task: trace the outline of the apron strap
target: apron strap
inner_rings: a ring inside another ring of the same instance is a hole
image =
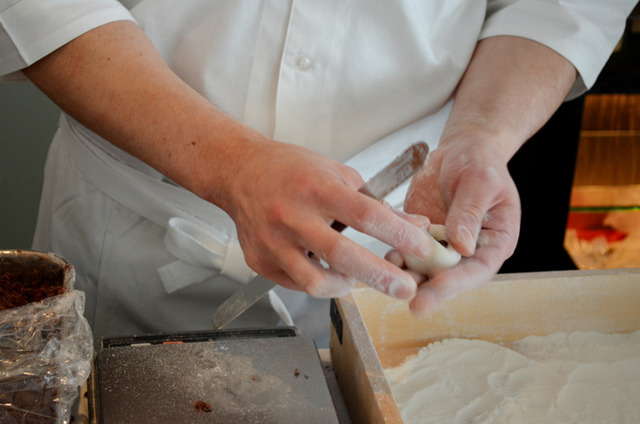
[[[238,241],[234,238],[220,230],[202,223],[198,223],[179,217],[174,217],[169,220],[164,242],[166,249],[180,260],[157,269],[168,293],[209,278],[219,272],[245,284],[257,274],[246,265],[243,253]]]

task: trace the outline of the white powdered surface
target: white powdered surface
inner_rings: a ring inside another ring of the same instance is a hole
[[[543,337],[531,336],[506,346],[479,340],[450,339],[430,344],[398,367],[384,370],[405,423],[581,423],[640,423],[640,330],[630,334],[608,334],[588,332],[558,333]]]

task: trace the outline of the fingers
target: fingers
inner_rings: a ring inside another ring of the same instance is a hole
[[[305,250],[322,259],[331,269],[324,269],[316,262],[303,255],[296,255],[295,259],[281,264],[291,278],[298,282],[299,289],[316,296],[334,296],[336,291],[333,287],[339,286],[346,276],[350,277],[386,294],[401,299],[410,299],[415,295],[416,285],[416,277],[385,260],[330,228],[325,222],[306,220],[295,232],[301,235],[300,241]],[[418,257],[427,257],[431,254],[432,246],[430,240],[422,229],[430,224],[427,217],[409,215],[393,208],[386,202],[378,202],[359,193],[351,192],[342,200],[340,209],[356,213],[341,213],[336,219],[393,247]],[[324,204],[327,211],[332,208]]]
[[[394,297],[402,299],[411,299],[415,294],[419,277],[403,270],[380,257],[334,230],[322,220],[306,219],[296,229],[300,243],[291,245],[281,244],[280,248],[272,250],[271,260],[262,257],[263,263],[271,262],[270,271],[261,273],[286,288],[303,291],[315,297],[340,297],[352,289],[357,280],[375,289]],[[398,219],[408,225],[413,226],[402,219],[403,213],[389,209],[388,205],[384,205],[380,210],[394,220]],[[429,221],[425,218],[404,216],[422,227]],[[320,259],[328,265],[328,269],[321,264]]]
[[[329,265],[332,270],[344,275],[348,275],[373,288],[389,295],[401,299],[410,299],[415,295],[416,283],[411,275],[356,243],[327,227],[322,233],[311,242],[308,248]]]
[[[520,209],[517,191],[506,169],[499,170],[493,166],[474,170],[474,175],[461,179],[455,194],[452,199],[446,223],[449,238],[455,249],[465,256],[472,256],[476,248],[476,242],[482,228],[492,228],[496,225],[501,226],[500,230],[510,233],[517,233],[519,226]],[[488,225],[487,221],[494,222]],[[500,216],[496,216],[499,212]]]
[[[317,255],[305,254],[299,249],[293,248],[288,250],[280,249],[278,257],[274,256],[270,262],[271,266],[267,268],[263,268],[262,275],[274,282],[290,290],[303,291],[314,297],[325,298],[340,297],[346,295],[355,285],[356,280],[352,277],[324,267],[320,263]]]
[[[394,249],[390,251],[385,255],[385,260],[386,260],[398,267],[401,268],[404,266],[404,260],[402,254],[398,251]]]
[[[397,250],[391,250],[384,261],[374,254],[348,239],[340,236],[334,232],[326,233],[325,249],[319,244],[311,248],[315,252],[325,252],[320,254],[314,253],[309,255],[313,258],[321,259],[332,265],[332,269],[341,271],[346,274],[355,276],[357,280],[362,282],[375,289],[397,298],[404,299],[410,299],[414,296],[417,283],[424,281],[425,277],[411,270],[405,270],[399,273],[397,269],[402,269],[404,264],[402,254]],[[393,207],[383,199],[380,203],[388,210],[401,219],[418,228],[427,228],[430,220],[424,216],[407,214]],[[311,286],[321,285],[320,278],[305,288],[308,293],[316,292]],[[428,250],[421,248],[420,253],[426,256],[430,255],[431,243]]]
[[[441,307],[446,301],[459,295],[465,291],[483,286],[492,278],[499,269],[505,258],[509,256],[510,247],[514,235],[504,231],[482,230],[479,238],[476,252],[474,256],[469,258],[463,258],[459,265],[436,273],[427,280],[419,285],[416,295],[410,303],[410,310],[418,316],[424,316],[434,312]]]
[[[383,199],[380,202],[380,203],[399,217],[412,224],[422,229],[426,229],[430,224],[430,219],[426,216],[414,214],[409,214],[403,211],[393,207],[390,203]]]
[[[474,259],[465,258],[461,264],[455,267],[441,272],[432,277],[427,281],[419,285],[416,295],[411,301],[409,305],[412,312],[418,317],[428,315],[436,311],[442,307],[445,302],[455,297],[468,290],[481,287],[488,282],[493,275],[483,263]]]
[[[316,260],[305,255],[295,255],[292,260],[282,265],[284,270],[295,282],[302,282],[296,286],[312,296],[322,298],[340,297],[346,295],[355,285],[356,279],[332,269],[328,269],[324,267]]]
[[[327,298],[334,297],[340,297],[348,293],[358,281],[389,295],[401,299],[410,299],[414,297],[417,286],[415,276],[402,270],[334,231],[330,230],[334,234],[328,234],[325,248],[321,247],[322,243],[317,243],[313,255],[308,255],[298,250],[292,252],[284,253],[281,258],[281,272],[269,276],[283,286],[291,289],[303,291],[315,297]],[[329,264],[331,268],[326,268],[319,262],[318,257]]]
[[[377,239],[390,246],[408,254],[421,258],[427,258],[431,253],[432,247],[430,239],[422,229],[429,226],[429,219],[423,216],[407,214],[394,208],[385,201],[380,202],[358,193],[348,193],[338,204],[338,197],[327,200],[335,203],[328,206],[339,212],[335,219],[354,229]]]
[[[486,168],[475,172],[479,174],[474,178],[468,178],[462,179],[451,202],[448,216],[445,224],[448,230],[450,240],[456,249],[465,256],[471,256],[475,251],[477,238],[482,227],[483,218],[490,207],[494,206],[494,195],[487,197],[487,194],[494,190],[497,184],[502,184],[495,168]]]

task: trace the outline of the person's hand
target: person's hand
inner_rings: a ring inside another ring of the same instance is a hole
[[[434,223],[446,225],[448,239],[463,257],[457,266],[431,274],[428,279],[416,275],[420,287],[410,306],[416,314],[425,314],[438,308],[446,300],[468,289],[480,286],[490,280],[515,249],[519,233],[521,213],[518,192],[508,172],[507,163],[524,142],[537,132],[558,107],[576,81],[576,68],[562,56],[546,46],[522,37],[498,36],[480,40],[454,95],[453,107],[442,134],[440,145],[431,155],[425,168],[413,179],[405,204],[407,213],[427,215]],[[402,262],[401,255],[392,251],[386,257],[399,266]]]
[[[415,217],[409,218],[392,210],[388,205],[356,192],[364,182],[355,170],[298,146],[261,139],[244,150],[242,171],[235,175],[227,192],[230,197],[224,207],[236,223],[239,239],[249,266],[265,277],[285,287],[303,291],[318,297],[337,297],[345,294],[359,281],[397,298],[412,299],[418,286],[410,274],[345,237],[330,227],[332,221],[338,221],[359,231],[370,235],[398,249],[422,257],[431,254],[427,238],[416,224],[426,226],[427,220]],[[322,265],[317,258],[325,262],[329,268]]]
[[[447,300],[466,290],[483,285],[497,272],[502,264],[514,251],[519,233],[520,217],[520,204],[517,190],[508,172],[504,156],[489,144],[470,136],[466,139],[451,140],[432,152],[425,167],[418,172],[412,181],[405,203],[405,212],[424,215],[435,223],[445,224],[448,238],[454,248],[464,256],[458,265],[435,273],[427,277],[414,274],[419,286],[417,294],[410,304],[411,310],[419,315],[433,312]],[[403,261],[397,251],[391,251],[386,258],[401,267]]]

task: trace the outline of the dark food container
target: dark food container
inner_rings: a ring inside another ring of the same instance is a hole
[[[88,324],[82,315],[84,304],[84,293],[73,290],[75,276],[74,267],[64,259],[54,254],[42,252],[15,250],[0,251],[0,423],[24,424],[37,423],[68,423],[70,419],[70,409],[78,394],[78,389],[88,376],[92,351],[92,337]]]

